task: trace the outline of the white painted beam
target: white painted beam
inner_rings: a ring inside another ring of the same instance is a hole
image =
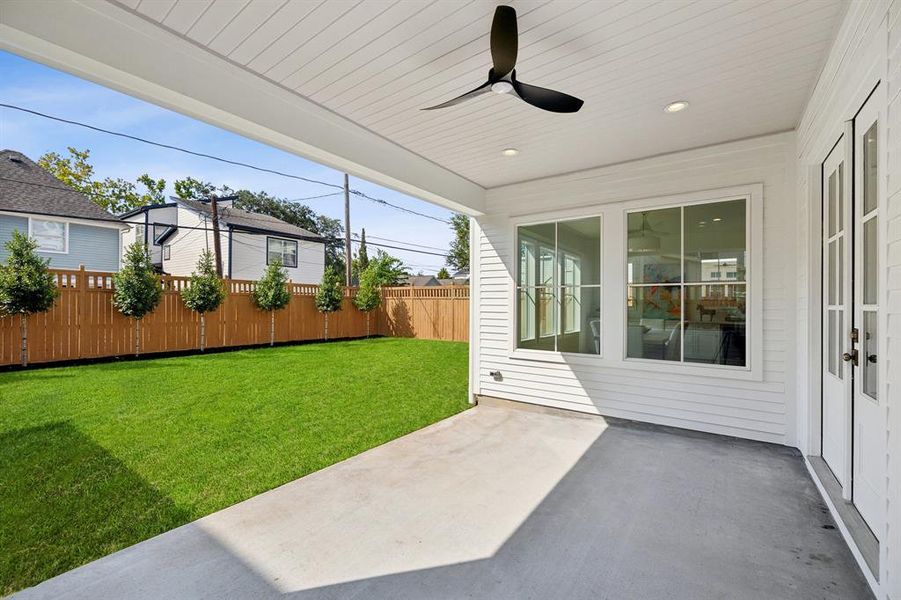
[[[0,47],[7,50],[261,142],[450,209],[476,216],[484,212],[484,188],[297,94],[259,76],[115,4],[100,0],[63,0],[52,2],[25,0],[4,0],[0,6]]]

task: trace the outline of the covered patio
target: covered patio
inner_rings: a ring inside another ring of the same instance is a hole
[[[866,583],[795,450],[752,441],[594,417],[567,416],[501,402],[490,402],[326,469],[62,575],[15,595],[15,599],[178,598],[517,598],[668,598],[675,599],[723,598],[862,599],[872,597]]]
[[[0,47],[470,217],[469,398],[473,411],[47,582],[22,596],[110,597],[171,595],[233,597],[297,594],[302,597],[867,598],[901,598],[901,380],[901,0],[509,1],[506,58],[493,54],[494,1],[236,2],[225,0],[6,0],[0,7]],[[538,110],[515,78],[571,94],[561,110]],[[501,400],[573,414],[564,416],[487,406]],[[480,84],[465,103],[439,106]]]

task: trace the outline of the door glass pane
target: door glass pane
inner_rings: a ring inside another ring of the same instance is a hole
[[[837,223],[836,228],[836,232],[841,232],[844,228],[844,162],[838,164],[838,179],[836,193],[836,217]]]
[[[836,304],[836,290],[837,268],[837,241],[834,240],[828,244],[827,271],[827,304],[832,305]]]
[[[564,352],[591,354],[600,354],[600,287],[567,287],[561,288],[561,332],[558,336],[557,345],[557,351]]]
[[[863,391],[872,398],[877,399],[878,388],[877,373],[877,354],[878,348],[877,325],[877,311],[864,311],[863,316],[863,326],[862,355],[860,359],[863,372]]]
[[[836,316],[838,311],[831,309],[828,312],[826,338],[827,336],[827,364],[829,373],[840,377],[838,370],[838,346],[836,338]]]
[[[746,366],[746,287],[742,284],[729,284],[725,285],[694,285],[685,287],[685,323],[683,335],[684,361],[739,366]]]
[[[628,269],[629,283],[675,283],[681,281],[681,208],[670,208],[628,214]]]
[[[684,245],[685,282],[717,282],[744,281],[746,268],[746,200],[741,200],[704,204],[684,207],[685,240]]]
[[[843,304],[844,300],[844,267],[845,263],[844,258],[844,236],[838,238],[837,243],[837,258],[835,278],[836,292],[836,304]]]
[[[600,216],[582,219],[559,222],[557,226],[557,250],[561,263],[562,285],[566,286],[583,285],[595,285],[600,284],[600,269],[601,223]]]
[[[829,175],[827,189],[827,210],[828,236],[831,237],[836,234],[836,203],[837,175],[835,171]]]
[[[627,357],[677,361],[681,359],[681,330],[680,326],[681,310],[681,294],[679,286],[650,286],[642,287],[628,286]]]
[[[863,304],[877,304],[878,279],[877,232],[877,221],[878,217],[874,216],[864,223],[863,228],[863,287]]]
[[[877,207],[878,201],[878,168],[877,127],[878,123],[874,123],[863,136],[863,148],[862,152],[863,164],[863,214],[866,215]]]

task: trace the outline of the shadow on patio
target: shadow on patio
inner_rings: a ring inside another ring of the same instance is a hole
[[[870,598],[870,591],[816,491],[797,452],[785,447],[657,427],[560,416],[506,408],[482,406],[24,591],[21,598],[289,597],[294,598],[749,598]]]

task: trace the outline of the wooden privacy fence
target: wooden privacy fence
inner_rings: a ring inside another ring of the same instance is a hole
[[[61,293],[51,311],[28,317],[28,363],[42,363],[129,355],[135,352],[135,320],[123,316],[112,305],[113,286],[111,273],[80,270],[51,270]],[[468,287],[458,286],[443,288],[384,288],[383,306],[370,314],[370,334],[376,335],[464,341],[468,340]],[[270,340],[270,314],[256,308],[251,299],[255,281],[226,280],[227,297],[219,309],[206,315],[206,348],[217,348],[268,344]],[[162,276],[163,296],[155,311],[144,318],[141,327],[141,354],[199,350],[199,315],[184,306],[179,292],[189,285],[189,277]],[[285,310],[275,311],[275,342],[288,342],[325,339],[324,316],[314,306],[315,285],[290,284],[292,298]],[[354,289],[346,289],[342,310],[329,315],[328,339],[366,336],[366,315],[352,304]],[[15,315],[0,318],[0,366],[20,364],[20,319]]]

